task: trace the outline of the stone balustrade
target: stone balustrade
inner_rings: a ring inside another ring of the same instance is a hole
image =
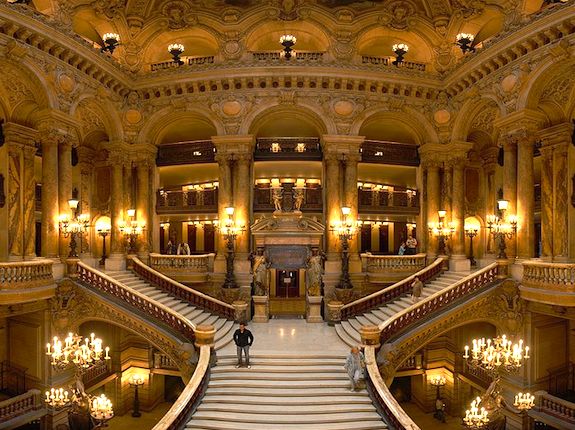
[[[225,318],[234,320],[234,307],[226,303],[188,287],[142,263],[138,258],[133,258],[134,270],[139,276],[169,294],[196,307],[206,310]]]
[[[38,411],[44,407],[44,403],[40,391],[36,389],[31,389],[25,393],[0,402],[0,423],[4,423],[6,422],[33,411]]]
[[[158,369],[171,370],[177,370],[178,368],[176,364],[167,354],[159,352],[155,352],[157,353],[154,353],[154,368]]]
[[[371,397],[390,422],[392,428],[399,430],[420,430],[416,423],[408,416],[391,393],[384,381],[377,366],[375,350],[375,346],[365,346],[365,356],[367,372],[367,376],[366,381],[370,389]]]
[[[416,275],[424,283],[434,278],[440,274],[443,269],[443,258],[438,258],[433,263],[412,275],[388,287],[367,296],[344,305],[341,309],[340,314],[342,321],[364,313],[377,307],[379,307],[394,300],[403,295],[411,292],[411,286]]]
[[[575,403],[570,402],[549,394],[545,391],[538,391],[534,393],[536,399],[535,404],[534,411],[540,414],[549,415],[570,424],[566,427],[573,428],[570,426],[575,426]]]
[[[426,264],[426,254],[406,255],[373,255],[369,253],[361,253],[362,269],[365,274],[366,272],[367,280],[372,283],[386,283],[397,281],[404,278],[409,274],[414,273],[424,268]]]
[[[30,261],[10,262],[0,263],[0,289],[2,290],[26,287],[26,288],[50,285],[54,283],[52,272],[52,266],[53,262],[50,260],[38,260],[34,261]]]
[[[575,264],[539,262],[540,261],[527,261],[523,263],[523,276],[520,287],[521,295],[523,299],[534,301],[563,306],[575,306]]]
[[[150,253],[150,266],[157,271],[173,278],[187,282],[205,282],[209,272],[213,272],[213,266],[215,257],[214,253],[195,255],[170,255]]]

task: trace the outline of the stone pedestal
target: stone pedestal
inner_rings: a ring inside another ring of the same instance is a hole
[[[341,308],[343,307],[343,303],[340,301],[331,301],[327,304],[328,314],[327,319],[330,324],[331,325],[332,325],[337,322],[341,321]]]
[[[105,271],[122,271],[126,269],[126,259],[124,254],[113,254],[105,260]]]
[[[77,268],[78,262],[81,260],[78,258],[67,258],[65,262],[66,266],[66,272],[68,276],[69,277],[73,279],[77,278]]]
[[[522,263],[524,262],[522,261],[529,261],[526,259],[516,259],[509,267],[509,276],[514,280],[519,282],[522,281],[524,268]]]
[[[509,275],[509,269],[510,261],[506,259],[500,259],[496,260],[499,266],[498,267],[498,276],[496,276],[500,279],[506,279]]]
[[[251,296],[254,303],[254,313],[252,321],[256,323],[265,323],[269,321],[269,296]]]
[[[242,300],[237,300],[232,303],[232,305],[234,308],[234,320],[237,322],[244,322],[248,321],[248,303]]]
[[[380,331],[378,326],[372,325],[362,326],[360,330],[361,341],[363,346],[372,346],[377,349],[380,345]]]
[[[471,270],[470,260],[464,255],[453,255],[450,259],[449,264],[450,270],[457,272],[466,272]]]
[[[321,315],[322,296],[307,296],[306,301],[306,321],[309,323],[319,323],[324,321]]]
[[[338,288],[336,286],[335,291],[337,300],[343,302],[344,304],[347,303],[351,302],[353,297],[353,288],[344,288],[346,289]]]
[[[61,280],[64,276],[66,271],[66,266],[65,264],[61,262],[59,258],[55,258],[57,259],[53,259],[52,270],[53,277],[55,281]]]
[[[214,346],[214,340],[216,331],[214,325],[202,325],[197,326],[194,332],[195,334],[195,346],[198,347],[204,346],[204,345],[212,347]]]

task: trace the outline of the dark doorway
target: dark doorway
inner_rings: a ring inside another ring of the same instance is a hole
[[[389,227],[387,223],[385,224],[381,224],[379,227],[379,252],[384,254],[388,254],[389,252]]]
[[[276,281],[276,297],[283,298],[294,298],[299,297],[299,293],[298,270],[277,270]]]
[[[42,227],[41,222],[36,222],[35,225],[35,252],[36,256],[40,256],[41,254],[41,229]]]
[[[371,228],[372,228],[371,224],[363,224],[361,227],[361,253],[370,252],[371,250]]]
[[[204,224],[204,252],[209,253],[213,253],[215,250],[215,230],[213,225],[211,224]]]
[[[196,225],[192,225],[188,224],[188,227],[187,242],[190,248],[190,251],[193,253],[197,251],[196,242],[196,233],[197,229]]]

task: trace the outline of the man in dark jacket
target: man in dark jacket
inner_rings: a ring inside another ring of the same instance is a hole
[[[242,367],[242,350],[244,354],[246,361],[246,367],[251,368],[249,361],[249,348],[252,344],[254,339],[252,334],[250,330],[246,329],[246,323],[240,323],[239,329],[236,330],[233,336],[234,341],[237,347],[237,352],[238,362],[236,368]]]

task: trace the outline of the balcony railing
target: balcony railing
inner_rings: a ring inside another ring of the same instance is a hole
[[[171,144],[163,144],[159,146],[156,163],[159,166],[206,163],[211,163],[215,162],[215,148],[211,140],[201,140],[197,141],[180,142]]]
[[[309,52],[297,51],[293,54],[291,59],[287,60],[284,59],[282,54],[279,50],[276,51],[252,52],[252,56],[254,60],[258,61],[275,62],[279,62],[280,60],[286,60],[286,64],[291,65],[298,62],[317,62],[322,61],[324,56],[324,52]]]
[[[309,137],[278,137],[276,138],[257,138],[254,159],[255,161],[274,160],[322,160],[322,154],[319,138]]]
[[[523,263],[523,278],[520,286],[521,296],[528,300],[537,301],[564,306],[571,306],[575,305],[575,264],[552,263],[529,261]]]
[[[575,403],[570,402],[551,395],[544,391],[538,391],[534,393],[536,398],[535,402],[535,406],[533,411],[535,416],[539,414],[546,415],[559,419],[567,424],[566,428],[575,428]]]
[[[393,142],[370,140],[365,140],[362,145],[361,153],[362,157],[362,162],[370,163],[387,164],[396,165],[415,166],[419,166],[419,159],[417,146],[413,144],[406,144]]]
[[[52,266],[53,262],[50,260],[39,260],[37,261],[14,262],[0,263],[0,290],[18,289],[24,287],[29,288],[50,285],[54,283],[52,272]]]
[[[156,210],[158,214],[185,213],[217,213],[218,205],[218,189],[205,189],[201,190],[184,191],[180,190],[161,190],[157,192],[157,203]]]
[[[150,66],[151,71],[154,72],[160,70],[172,69],[176,69],[183,66],[199,66],[209,64],[214,64],[215,56],[203,56],[199,57],[182,57],[182,61],[185,63],[181,66],[177,63],[171,60],[161,62],[153,63]]]
[[[150,266],[155,270],[177,281],[184,282],[206,282],[210,273],[213,272],[213,266],[215,253],[195,255],[170,255],[150,253]]]
[[[384,282],[392,282],[398,278],[402,279],[411,274],[423,269],[426,264],[426,254],[406,255],[398,256],[400,255],[374,255],[367,253],[363,253],[359,256],[361,257],[363,272],[367,274],[368,281],[373,283]]]
[[[368,56],[362,55],[362,64],[389,66],[397,67],[401,69],[406,69],[422,71],[426,71],[426,64],[424,63],[409,61],[404,61],[394,66],[393,61],[395,61],[395,57],[384,57]]]
[[[158,369],[171,370],[178,370],[178,366],[174,362],[167,354],[159,352],[155,352],[154,355],[154,368]]]
[[[38,415],[34,417],[30,417],[31,421],[40,417],[45,414],[44,403],[40,390],[32,389],[25,393],[0,402],[0,423],[4,423],[34,411],[38,411]],[[8,425],[3,425],[2,428],[8,428]]]
[[[358,192],[358,204],[360,213],[400,213],[419,214],[419,198],[417,192],[409,193],[405,190],[383,191],[368,190],[360,189]]]

